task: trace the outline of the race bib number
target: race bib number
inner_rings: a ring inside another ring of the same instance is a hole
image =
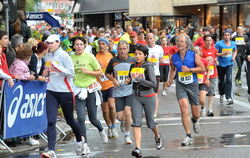
[[[186,84],[188,84],[193,83],[194,79],[193,78],[193,73],[191,72],[178,72],[178,79],[181,83]]]
[[[157,63],[159,59],[157,58],[148,58],[147,60],[152,63],[154,64],[152,65],[156,65],[156,63]]]
[[[130,73],[132,80],[133,80],[138,76],[140,78],[145,79],[145,75],[144,74],[145,68],[133,68]]]
[[[198,83],[201,84],[204,82],[204,74],[197,74],[198,79]]]
[[[100,81],[103,82],[109,80],[105,75],[103,75],[99,77]]]
[[[170,56],[169,55],[165,55],[164,57],[163,55],[163,63],[165,64],[169,64],[170,62]]]
[[[222,49],[222,53],[226,53],[226,54],[222,56],[224,57],[231,57],[232,55],[232,50],[233,52],[232,48],[227,48],[229,49]]]
[[[244,37],[239,37],[235,38],[236,45],[244,45],[245,44]]]
[[[209,67],[209,73],[210,75],[214,75],[214,68],[216,68],[212,65],[210,66]]]
[[[96,91],[101,89],[102,88],[100,84],[98,83],[100,82],[96,82],[92,84],[88,87],[88,92],[91,93],[96,92]]]
[[[126,79],[128,78],[129,72],[130,71],[117,71],[117,79],[119,83],[124,84]]]
[[[135,53],[129,53],[127,54],[131,57],[135,57]]]

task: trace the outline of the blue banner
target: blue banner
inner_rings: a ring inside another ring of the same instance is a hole
[[[6,81],[4,84],[4,139],[12,138],[17,137],[22,137],[35,135],[44,132],[47,128],[46,103],[46,91],[47,83],[38,81],[15,81],[14,85],[11,89]]]
[[[46,12],[29,12],[31,13],[27,13],[26,18],[26,20],[34,20],[38,21],[43,20],[47,22],[51,27],[60,27],[59,21],[53,17],[50,13]]]

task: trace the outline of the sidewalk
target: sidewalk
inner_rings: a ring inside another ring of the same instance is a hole
[[[46,148],[47,144],[41,137],[38,141],[40,142],[40,145],[38,146],[32,146],[27,143],[29,142],[18,143],[16,147],[10,147],[10,149],[14,152],[12,153],[8,150],[0,149],[0,157],[5,157],[7,155],[11,155],[11,154],[24,152],[31,151],[43,148]],[[67,135],[65,139],[63,140],[67,139],[68,134],[69,132],[70,134],[71,130],[70,128],[66,123],[64,119],[60,119],[60,116],[58,122],[57,120],[57,125],[62,129],[63,129],[64,132],[67,133]],[[59,135],[59,133],[57,137],[58,139]]]

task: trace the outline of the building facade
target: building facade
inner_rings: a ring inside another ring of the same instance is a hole
[[[75,1],[67,0],[41,0],[40,4],[41,6],[41,11],[44,11],[49,12],[55,15],[58,15],[64,13],[69,13],[71,10],[73,6],[74,2]]]
[[[100,27],[108,25],[113,26],[120,24],[124,25],[128,24],[135,25],[142,25],[143,27],[160,28],[164,28],[168,26],[185,26],[191,23],[196,26],[215,26],[223,29],[227,27],[231,27],[235,28],[239,25],[250,26],[250,0],[152,0],[107,0],[103,1],[99,0],[76,0],[75,2],[73,11],[75,16],[75,26],[83,26],[87,25]]]

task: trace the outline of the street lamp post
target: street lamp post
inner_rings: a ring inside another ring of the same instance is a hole
[[[7,33],[9,36],[9,9],[8,0],[4,0],[3,2],[5,10],[5,14],[6,28]]]

